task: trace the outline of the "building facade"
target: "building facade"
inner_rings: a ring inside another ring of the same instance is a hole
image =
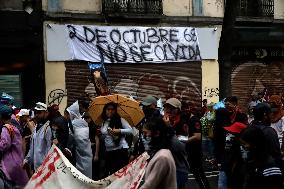
[[[247,111],[247,106],[253,96],[257,96],[258,93],[263,93],[267,96],[274,94],[283,95],[284,90],[283,82],[284,84],[283,76],[284,66],[283,68],[284,52],[283,44],[284,40],[284,1],[278,0],[266,0],[258,1],[238,0],[238,4],[236,21],[234,25],[234,35],[232,35],[230,40],[233,46],[233,51],[231,55],[231,59],[230,64],[226,65],[220,62],[220,89],[222,98],[229,95],[234,95],[239,97],[239,104],[244,111]]]
[[[43,18],[41,1],[17,0],[2,0],[0,4],[0,18],[1,22],[0,29],[0,58],[1,56],[0,65],[0,93],[5,92],[11,95],[15,98],[14,102],[16,106],[32,107],[37,101],[44,100],[45,96],[44,67],[43,50],[42,51],[43,43],[43,31],[42,26],[43,22]]]
[[[95,91],[92,83],[90,79],[90,72],[87,61],[73,60],[68,49],[68,40],[66,36],[66,27],[70,25],[85,26],[89,27],[113,29],[112,31],[118,28],[122,30],[129,28],[155,28],[160,31],[166,28],[176,28],[176,30],[190,28],[196,28],[202,61],[178,61],[169,59],[163,63],[157,63],[149,61],[139,61],[139,63],[133,63],[125,61],[124,63],[105,63],[110,88],[113,93],[120,93],[130,95],[139,100],[148,94],[156,96],[164,100],[172,96],[176,96],[188,101],[197,106],[201,106],[201,99],[207,99],[210,101],[217,102],[219,98],[219,80],[218,47],[221,31],[222,19],[224,12],[223,1],[217,0],[213,2],[209,0],[162,0],[154,0],[148,1],[136,0],[132,1],[122,0],[84,0],[80,1],[62,0],[44,0],[42,3],[45,16],[45,21],[43,24],[45,64],[46,99],[48,103],[60,103],[60,108],[65,108],[67,104],[71,103],[75,100],[84,98],[88,95],[95,96]],[[89,35],[89,40],[93,38]],[[120,61],[122,57],[117,57]]]

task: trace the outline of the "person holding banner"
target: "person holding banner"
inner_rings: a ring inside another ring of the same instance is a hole
[[[117,109],[117,104],[112,102],[105,105],[101,116],[103,120],[102,126],[101,127],[101,131],[102,137],[104,141],[106,150],[106,175],[110,175],[117,171],[128,164],[128,152],[129,146],[125,138],[127,134],[128,135],[132,135],[133,133],[132,129],[128,122],[118,114]]]
[[[171,148],[171,140],[174,134],[169,126],[168,127],[162,118],[153,118],[146,123],[143,129],[144,136],[151,138],[150,142],[151,150],[149,151],[150,159],[146,169],[145,176],[145,181],[139,189],[177,189],[176,176],[176,167],[174,158],[170,150]]]

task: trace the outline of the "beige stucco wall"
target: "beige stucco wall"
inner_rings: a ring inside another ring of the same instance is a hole
[[[216,102],[215,103],[219,101],[219,70],[218,61],[216,60],[203,60],[202,63],[202,99],[207,99],[208,101],[208,103],[212,102]]]
[[[72,12],[95,12],[97,13],[101,12],[101,4],[102,4],[101,0],[66,0],[62,0],[62,7],[63,11]]]
[[[102,1],[100,0],[60,0],[60,3],[59,3],[61,7],[60,8],[62,12],[67,12],[80,13],[91,12],[100,13],[101,11],[101,7]],[[48,7],[48,0],[42,0],[42,7],[44,11],[47,11]]]
[[[203,0],[203,8],[204,16],[213,17],[223,17],[224,15],[224,0]]]
[[[61,89],[65,91],[66,93],[65,78],[65,66],[64,62],[46,62],[45,65],[45,74],[46,92],[46,101],[48,104],[48,97],[51,91],[55,90],[56,89]],[[60,111],[62,114],[67,105],[67,96],[64,96],[60,104],[59,103]]]
[[[274,18],[277,19],[284,19],[284,0],[274,0],[274,5],[275,3],[274,8]]]
[[[192,0],[163,0],[163,14],[167,16],[191,16],[192,14]]]

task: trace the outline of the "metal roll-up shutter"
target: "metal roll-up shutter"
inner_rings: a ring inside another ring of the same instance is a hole
[[[185,63],[173,63],[159,64],[155,63],[151,64],[105,64],[110,88],[113,93],[119,93],[133,96],[136,99],[140,100],[147,95],[153,95],[164,100],[171,97],[178,97],[190,102],[196,107],[200,107],[201,101],[201,62],[190,62]],[[66,65],[66,83],[68,99],[69,104],[82,97],[86,97],[86,93],[94,95],[95,93],[93,86],[89,83],[88,78],[90,73],[86,62],[68,62]]]
[[[239,97],[239,104],[243,111],[247,111],[248,103],[250,102],[252,95],[256,95],[260,92],[263,92],[266,88],[268,95],[276,94],[280,95],[284,94],[284,64],[280,62],[272,62],[264,64],[265,63],[254,61],[256,62],[243,62],[235,65],[232,71],[231,76],[232,95]]]
[[[1,96],[3,92],[6,93],[14,98],[13,102],[16,107],[21,107],[22,105],[22,97],[21,82],[20,75],[0,75],[0,94]]]

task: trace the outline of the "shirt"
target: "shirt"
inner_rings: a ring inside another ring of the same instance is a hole
[[[280,120],[274,123],[271,123],[271,126],[277,133],[280,145],[280,146],[282,145],[282,141],[284,129],[284,118],[283,116]]]
[[[198,141],[192,141],[191,143],[187,143],[187,150],[189,154],[189,159],[201,160],[202,153],[201,146],[202,141],[200,140]],[[188,136],[189,138],[193,136],[195,132],[196,133],[201,133],[201,125],[200,121],[197,116],[192,116],[189,120],[188,126],[189,124],[188,131]]]
[[[36,128],[34,130],[32,136],[30,145],[30,149],[26,157],[27,160],[30,165],[34,165],[33,166],[36,171],[37,169],[42,163],[49,151],[51,147],[52,143],[52,133],[51,129],[49,125],[49,121],[47,121],[44,125],[42,124],[38,124]]]
[[[120,129],[121,133],[121,136],[120,141],[118,145],[115,144],[113,137],[108,131],[110,121],[108,120],[106,120],[103,124],[101,128],[102,137],[103,137],[105,143],[106,151],[111,151],[120,149],[124,148],[128,149],[129,148],[128,144],[125,139],[125,136],[123,135],[129,135],[133,134],[132,128],[131,127],[127,121],[123,118],[121,118],[122,128]]]
[[[152,158],[147,166],[145,174],[145,180],[144,184],[139,188],[141,189],[177,189],[176,178],[176,168],[175,164],[174,159],[171,153],[168,149],[161,149]]]

